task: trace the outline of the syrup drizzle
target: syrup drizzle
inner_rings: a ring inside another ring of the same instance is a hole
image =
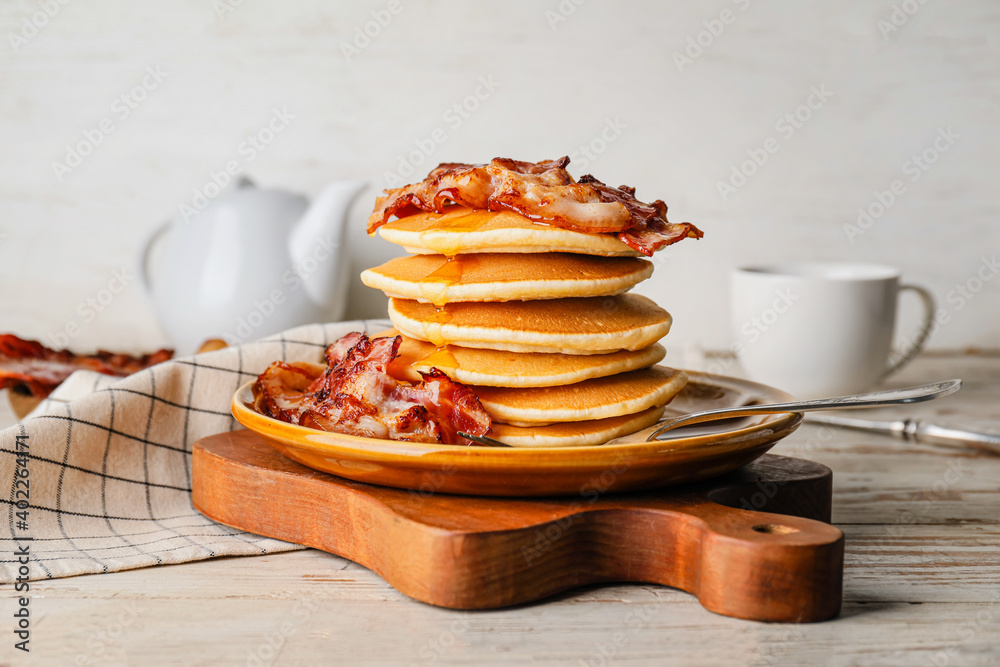
[[[421,244],[425,247],[435,249],[438,253],[451,257],[457,255],[463,250],[462,235],[464,233],[477,231],[490,221],[490,216],[482,215],[473,216],[471,208],[462,213],[446,214],[440,218],[433,219],[433,227],[420,232]]]
[[[414,363],[413,366],[423,368],[430,368],[435,367],[442,371],[449,370],[456,370],[460,367],[457,360],[448,347],[437,347],[433,352]]]
[[[452,316],[445,308],[437,307],[429,319],[421,322],[422,329],[426,339],[439,348],[444,346],[446,342],[442,334],[443,326],[451,321]]]
[[[439,308],[447,303],[447,293],[449,288],[454,285],[460,283],[465,269],[469,263],[469,259],[460,255],[447,257],[442,265],[422,279],[420,285],[422,293],[425,299]]]

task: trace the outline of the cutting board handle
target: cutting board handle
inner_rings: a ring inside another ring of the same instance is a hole
[[[648,508],[627,510],[629,525],[620,526],[615,535],[629,537],[614,562],[622,579],[654,582],[676,587],[694,594],[706,609],[728,616],[766,621],[801,622],[824,620],[837,615],[841,605],[843,557],[843,533],[833,526],[806,518],[726,507],[706,500],[684,506],[682,511]],[[635,567],[638,562],[649,566],[648,574]],[[656,544],[668,535],[675,544]]]

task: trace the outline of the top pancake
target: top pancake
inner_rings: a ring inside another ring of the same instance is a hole
[[[594,234],[573,231],[533,221],[513,211],[492,211],[454,206],[441,214],[423,212],[392,221],[379,228],[378,233],[386,240],[404,247],[408,252],[416,254],[441,254],[449,256],[468,253],[529,253],[562,252],[604,256],[624,256],[635,257],[641,255],[611,234]]]
[[[540,301],[512,301],[504,303],[451,303],[439,308],[419,301],[391,298],[389,304],[389,317],[396,329],[409,337],[430,342],[439,347],[449,344],[475,348],[496,349],[518,352],[561,352],[565,354],[603,354],[623,350],[638,350],[648,347],[668,333],[672,322],[671,316],[648,298],[631,294],[604,297],[568,298]]]
[[[649,261],[630,257],[602,257],[565,253],[485,253],[459,255],[452,257],[441,255],[417,255],[393,259],[380,266],[363,271],[361,278],[365,285],[385,292],[388,296],[411,299],[441,305],[454,302],[528,300],[615,295],[624,292],[651,275],[653,267]]]

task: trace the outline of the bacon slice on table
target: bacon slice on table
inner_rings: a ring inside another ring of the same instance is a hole
[[[458,435],[459,431],[479,436],[490,433],[491,420],[475,393],[467,387],[452,380],[436,368],[421,374],[423,381],[415,384],[401,382],[386,374],[387,365],[398,353],[401,336],[369,339],[365,333],[353,332],[326,348],[327,367],[315,364],[274,362],[258,377],[253,389],[260,412],[280,420],[323,430],[374,438],[450,444],[473,444]]]
[[[666,219],[667,206],[659,199],[648,205],[636,199],[634,188],[628,186],[610,187],[590,175],[584,175],[577,181],[565,170],[570,158],[563,158],[535,163],[495,157],[489,164],[444,163],[433,169],[424,181],[386,191],[376,202],[376,206],[368,221],[368,233],[373,234],[394,215],[401,218],[423,211],[441,213],[451,204],[495,211],[512,210],[532,220],[580,232],[613,234],[638,252],[651,256],[656,250],[686,238],[701,238],[704,234],[691,223],[671,223]]]
[[[12,334],[0,334],[0,388],[9,388],[28,393],[37,398],[45,398],[74,371],[83,369],[116,376],[125,376],[170,359],[173,355],[173,350],[162,349],[154,353],[140,356],[113,353],[100,350],[94,355],[77,355],[67,350],[53,350],[36,341],[22,339]]]

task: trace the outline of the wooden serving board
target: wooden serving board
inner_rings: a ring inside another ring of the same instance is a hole
[[[724,615],[764,621],[811,622],[833,618],[840,610],[844,545],[842,532],[829,524],[832,480],[831,470],[811,461],[767,455],[727,476],[698,484],[630,494],[536,499],[493,498],[421,493],[354,482],[307,468],[282,456],[251,431],[234,431],[195,442],[193,461],[193,506],[214,521],[251,532],[320,549],[348,558],[376,572],[399,591],[422,602],[457,609],[488,609],[533,601],[568,589],[598,582],[650,582],[675,587],[695,594],[705,608]]]

